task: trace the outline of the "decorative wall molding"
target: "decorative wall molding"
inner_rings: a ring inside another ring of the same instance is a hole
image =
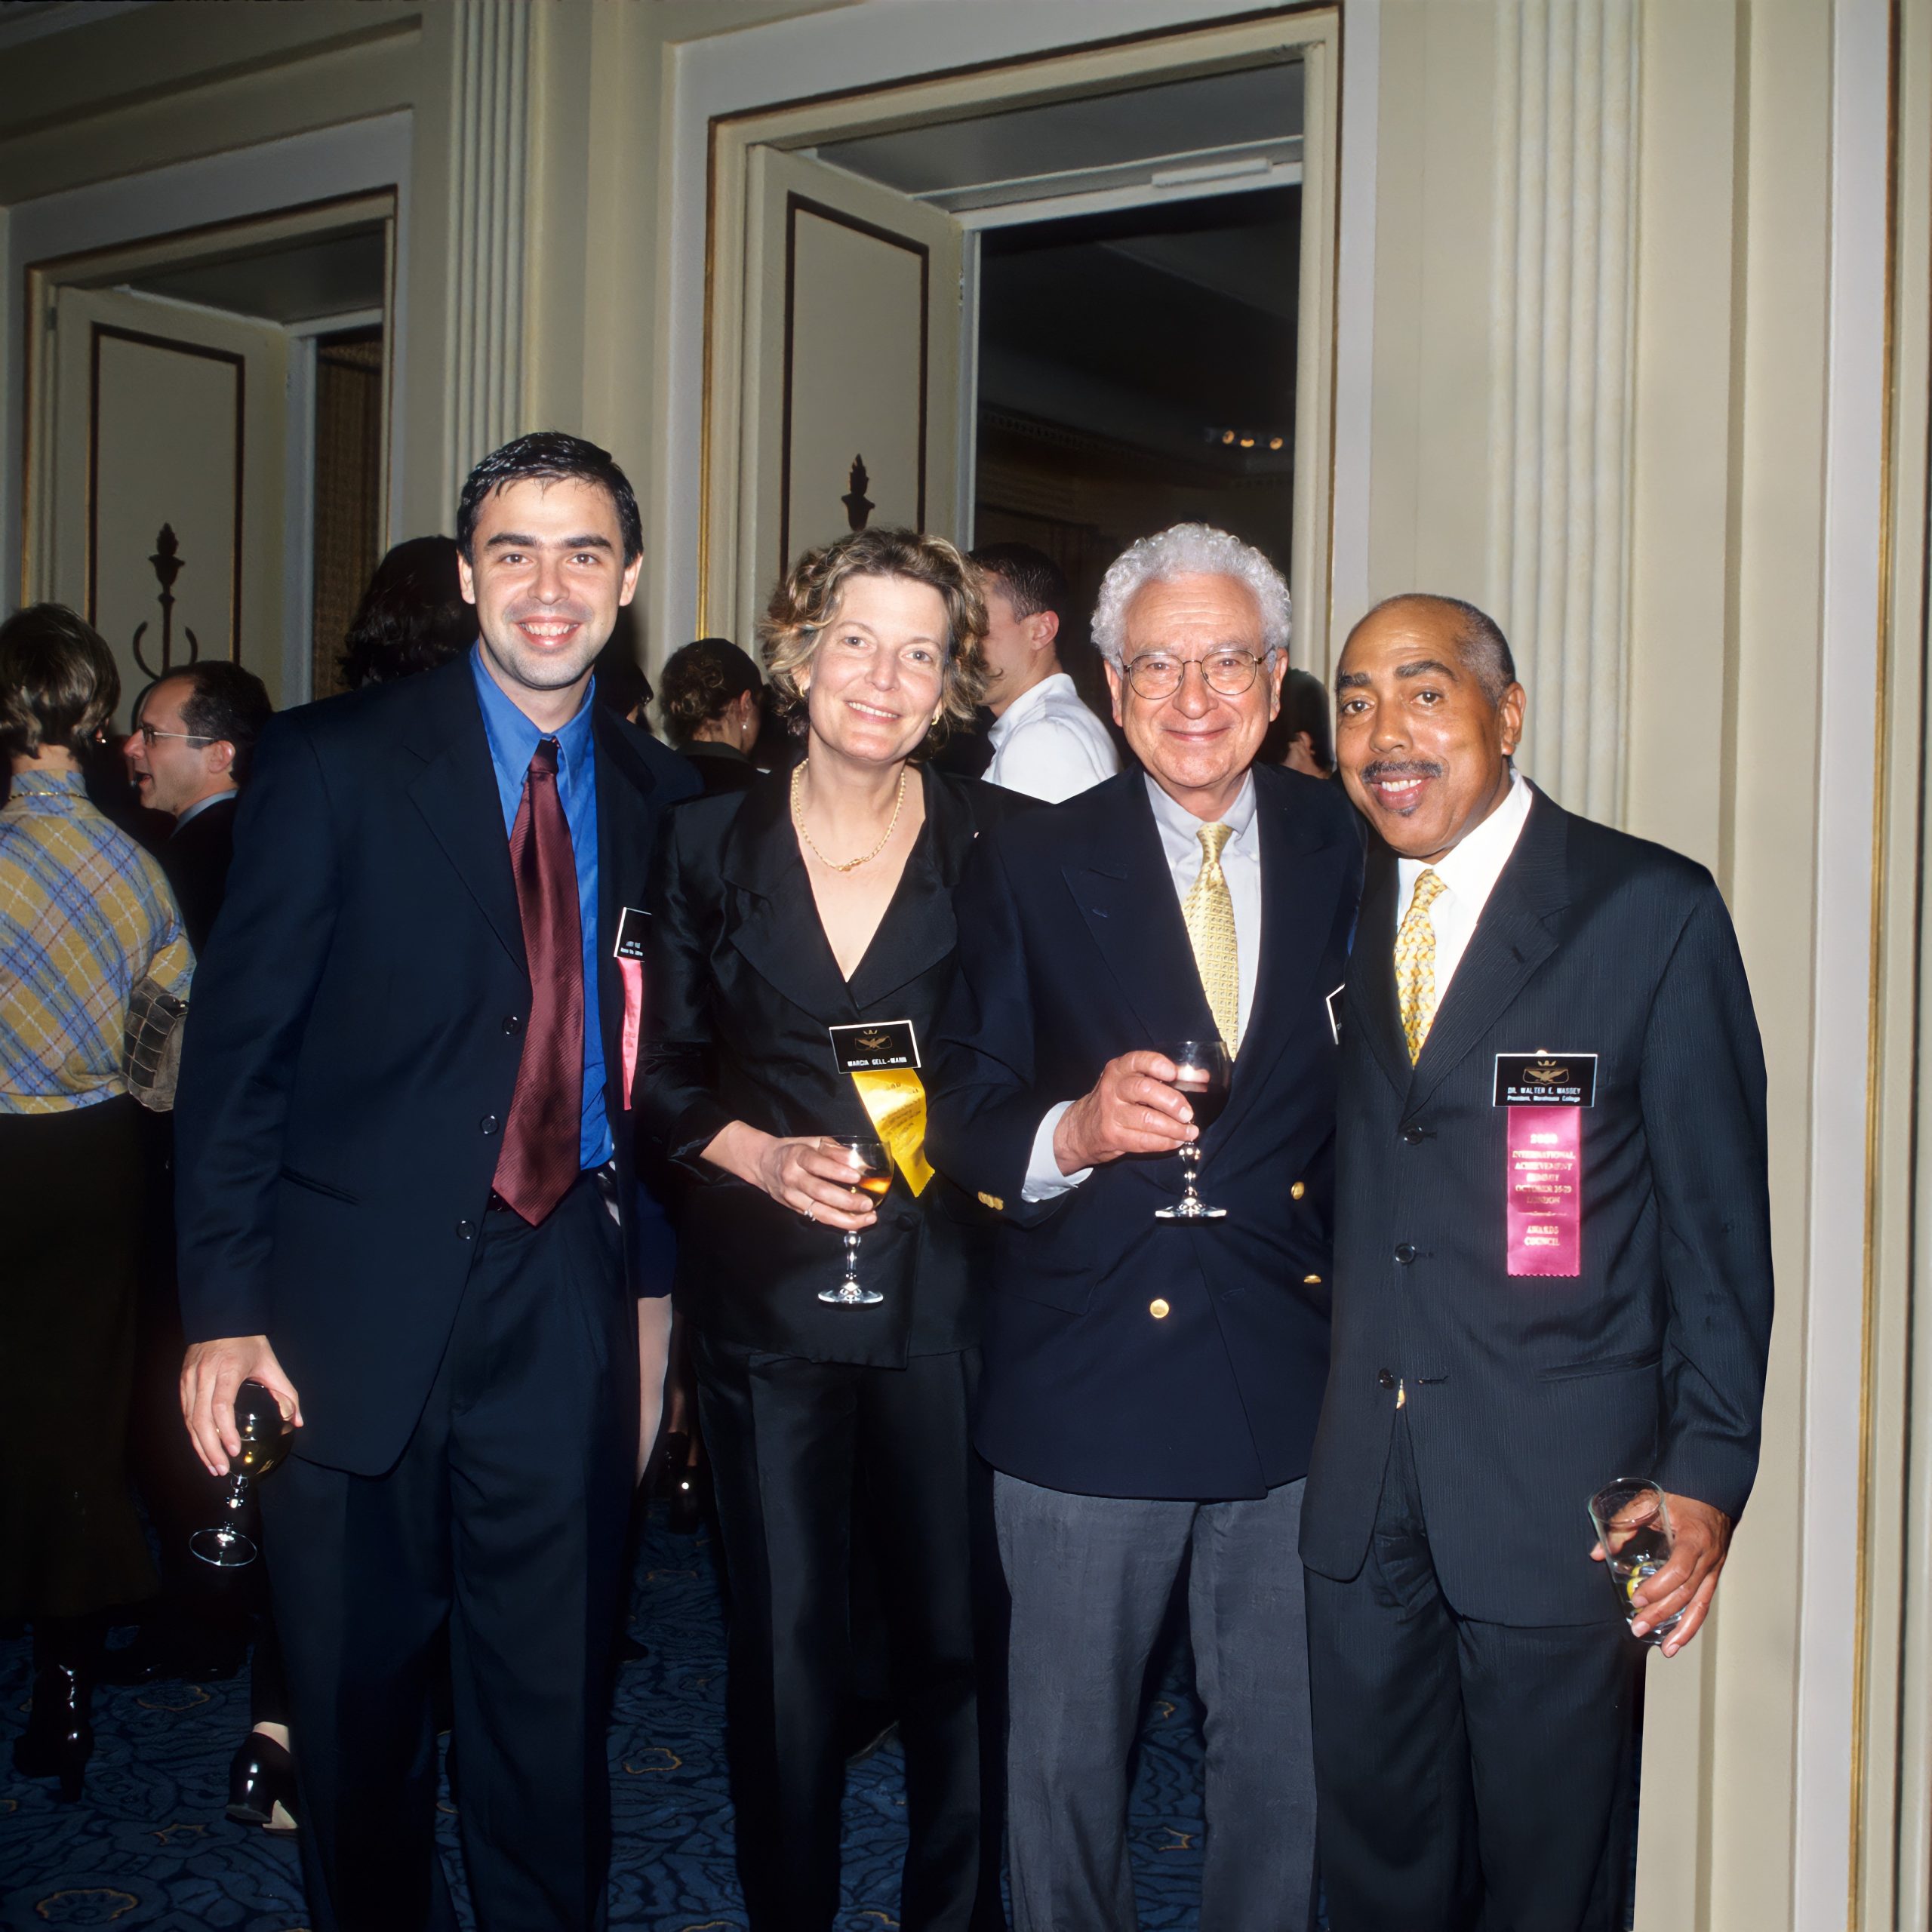
[[[1621,818],[1630,528],[1638,48],[1635,0],[1498,0],[1494,281],[1492,312],[1489,592],[1491,608],[1510,638],[1531,701],[1522,763],[1567,808],[1614,821]]]
[[[454,0],[448,313],[447,325],[445,493],[451,501],[476,460],[516,433],[521,426],[524,351],[523,306],[533,11],[521,0]]]

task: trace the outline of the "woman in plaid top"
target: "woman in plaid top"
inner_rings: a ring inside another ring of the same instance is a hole
[[[33,1624],[35,1677],[29,1727],[14,1743],[15,1768],[26,1776],[60,1777],[63,1798],[76,1799],[92,1740],[88,1709],[106,1611],[151,1593],[155,1579],[124,1475],[144,1183],[137,1111],[121,1071],[122,1035],[130,993],[144,977],[185,997],[193,960],[159,866],[88,800],[78,754],[101,732],[118,702],[120,681],[108,648],[93,630],[65,608],[43,604],[0,624],[0,745],[11,764],[11,794],[0,814],[0,1226],[6,1229],[8,1266],[0,1279],[0,1618],[27,1617]]]

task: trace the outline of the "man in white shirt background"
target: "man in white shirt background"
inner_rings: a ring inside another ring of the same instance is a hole
[[[983,647],[989,672],[986,703],[995,717],[988,736],[994,755],[983,776],[989,781],[1050,802],[1058,802],[1115,775],[1120,768],[1118,752],[1105,725],[1083,702],[1059,657],[1059,638],[1070,591],[1061,571],[1045,553],[1024,543],[999,542],[973,551],[972,560],[987,574],[986,598],[990,627]]]

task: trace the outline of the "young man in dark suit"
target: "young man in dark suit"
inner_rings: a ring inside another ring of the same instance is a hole
[[[1189,1569],[1189,1622],[1208,1727],[1203,1925],[1302,1932],[1312,1921],[1315,1823],[1297,1522],[1328,1348],[1328,1198],[1337,1054],[1324,998],[1341,980],[1358,895],[1361,846],[1346,803],[1331,786],[1254,760],[1276,707],[1290,627],[1287,586],[1260,554],[1222,532],[1181,525],[1135,545],[1109,571],[1095,621],[1121,724],[1143,766],[984,836],[958,894],[959,974],[944,1021],[928,1143],[934,1161],[1004,1217],[989,1302],[976,1443],[995,1469],[998,1538],[1011,1596],[1009,1854],[1017,1932],[1130,1932],[1136,1918],[1124,1820],[1146,1668],[1180,1574]],[[1234,1057],[1225,1110],[1202,1130],[1175,1084],[1179,1043],[1219,1037]],[[1199,1142],[1201,1193],[1223,1218],[1167,1219],[1183,1192],[1182,1146]]]
[[[1349,792],[1377,835],[1343,1001],[1333,1362],[1303,1513],[1323,1872],[1334,1932],[1449,1932],[1478,1923],[1533,1932],[1617,1932],[1625,1923],[1640,1637],[1675,1655],[1700,1627],[1755,1472],[1771,1301],[1763,1057],[1729,915],[1709,872],[1686,858],[1565,812],[1512,769],[1526,701],[1501,632],[1482,612],[1454,599],[1413,595],[1378,606],[1352,632],[1339,666],[1337,752]],[[1675,1550],[1636,1591],[1629,1632],[1585,1513],[1595,1491],[1623,1476],[1653,1478],[1667,1494]]]
[[[544,433],[506,445],[471,473],[457,515],[464,595],[476,604],[481,637],[472,653],[435,671],[285,715],[266,731],[237,825],[236,860],[218,933],[200,970],[179,1096],[180,1283],[188,1338],[182,1403],[202,1460],[217,1473],[238,1451],[232,1403],[245,1377],[264,1383],[300,1426],[294,1456],[261,1491],[272,1583],[290,1684],[303,1863],[312,1923],[333,1932],[454,1924],[432,1837],[437,1775],[429,1672],[448,1626],[466,1860],[478,1923],[523,1931],[601,1924],[609,1847],[604,1702],[638,1426],[632,1112],[638,976],[623,971],[661,811],[697,788],[683,763],[592,701],[591,664],[637,585],[641,530],[630,487],[606,453],[574,437]]]

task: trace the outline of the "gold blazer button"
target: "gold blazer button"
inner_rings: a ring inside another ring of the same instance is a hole
[[[1165,1299],[1156,1298],[1149,1304],[1149,1313],[1155,1320],[1164,1319],[1171,1312],[1170,1304]]]
[[[1291,1199],[1298,1201],[1304,1197],[1306,1192],[1305,1183],[1297,1180],[1291,1185],[1290,1191]]]
[[[1304,1284],[1311,1285],[1319,1284],[1322,1280],[1322,1277],[1318,1273],[1310,1273],[1304,1276]]]

